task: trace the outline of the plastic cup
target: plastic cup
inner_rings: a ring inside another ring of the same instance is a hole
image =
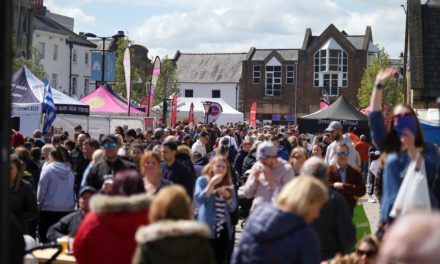
[[[62,251],[63,254],[67,252],[68,251],[69,241],[68,237],[60,237],[62,238],[58,238],[57,241],[62,247],[63,248]]]

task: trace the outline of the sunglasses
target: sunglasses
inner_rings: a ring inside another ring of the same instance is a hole
[[[107,143],[103,144],[104,149],[115,148],[116,147],[116,143]]]
[[[358,256],[362,256],[364,255],[368,258],[374,257],[377,253],[376,251],[366,251],[358,249],[357,248],[356,252]]]
[[[415,116],[413,113],[409,112],[405,113],[404,113],[393,115],[394,118],[402,117]]]
[[[337,152],[337,155],[340,156],[348,156],[349,154],[349,152],[343,151],[339,152]]]

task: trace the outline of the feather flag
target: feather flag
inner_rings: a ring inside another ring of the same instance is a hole
[[[174,93],[173,97],[172,106],[172,112],[171,125],[174,126],[176,122],[177,114],[177,93]]]
[[[150,85],[149,101],[150,107],[149,109],[151,109],[153,105],[153,101],[154,97],[155,89],[157,87],[157,83],[160,75],[161,65],[160,58],[157,56],[156,56],[153,67],[152,77]],[[149,113],[146,114],[149,116]]]
[[[195,122],[194,109],[194,105],[195,104],[191,103],[190,108],[188,119],[188,123],[191,124],[191,123],[194,124]]]
[[[43,104],[43,108],[45,112],[43,130],[43,134],[46,134],[49,130],[50,127],[54,121],[56,117],[56,108],[54,102],[52,93],[51,88],[47,79],[45,79],[45,88],[47,91],[44,98]]]
[[[130,109],[131,91],[130,87],[131,77],[131,71],[130,52],[129,48],[128,46],[125,50],[123,60],[124,71],[125,75],[126,91],[127,98],[128,102],[128,113],[130,113]]]

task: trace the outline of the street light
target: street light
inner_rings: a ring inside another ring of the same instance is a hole
[[[88,33],[84,34],[85,37],[101,39],[103,42],[102,51],[102,55],[101,74],[101,82],[102,86],[105,82],[104,75],[105,74],[104,72],[105,66],[104,68],[105,62],[105,41],[108,39],[112,39],[110,38],[116,39],[120,38],[125,37],[124,32],[125,31],[118,31],[118,33],[117,34],[112,36],[113,37],[101,37],[96,35],[92,33]]]

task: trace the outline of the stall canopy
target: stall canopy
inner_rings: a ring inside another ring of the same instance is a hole
[[[219,124],[234,123],[243,122],[244,117],[242,113],[236,110],[228,104],[221,98],[209,98],[195,97],[191,98],[183,97],[178,97],[178,106],[177,119],[182,120],[187,120],[191,104],[192,102],[194,105],[194,114],[196,122],[204,122],[204,111],[203,102],[208,101],[215,102],[219,103],[222,107],[223,112],[220,116],[215,122]]]
[[[45,88],[44,83],[35,76],[31,72],[27,67],[23,67],[14,74],[11,83],[12,115],[20,116],[21,115],[33,115],[31,114],[40,115],[41,113],[43,100],[45,95]],[[89,106],[75,99],[70,97],[55,89],[52,89],[52,93],[54,101],[58,114],[89,115]]]
[[[91,93],[80,99],[80,101],[90,106],[90,110],[92,113],[96,113],[108,115],[117,114],[117,113],[122,114],[128,113],[128,104],[126,100],[116,95],[114,91],[107,85],[102,86]],[[145,113],[137,109],[130,105],[130,113],[133,114],[145,114]]]
[[[423,132],[424,138],[431,142],[435,143],[440,146],[440,109],[428,109],[426,116],[423,118],[419,118],[420,124]]]
[[[299,130],[304,133],[316,134],[324,131],[328,126],[331,121],[340,121],[345,131],[350,127],[355,127],[357,135],[363,134],[369,137],[368,117],[360,112],[360,111],[350,104],[344,96],[340,96],[335,102],[328,107],[324,109],[308,115],[304,116],[298,118],[298,122]]]

